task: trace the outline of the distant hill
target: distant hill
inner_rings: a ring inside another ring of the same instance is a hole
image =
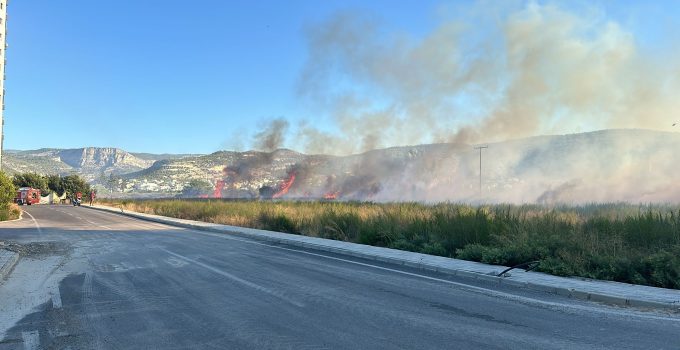
[[[114,174],[123,174],[147,168],[153,164],[154,160],[146,159],[139,157],[120,149],[114,148],[104,148],[88,147],[75,149],[43,149],[27,151],[8,151],[3,158],[3,169],[11,173],[32,171],[42,174],[80,174],[89,181],[94,182],[99,178]]]
[[[68,174],[76,171],[72,167],[60,160],[57,154],[59,150],[51,149],[41,149],[30,151],[17,151],[13,150],[4,152],[2,159],[2,169],[10,174],[18,172],[36,172],[42,174]]]
[[[482,154],[482,194],[479,193],[479,153],[470,144],[437,144],[387,148],[349,156],[306,155],[286,150],[270,153],[252,152],[219,152],[204,156],[162,161],[147,169],[122,176],[120,183],[122,191],[181,191],[181,185],[193,179],[210,183],[214,191],[204,191],[203,195],[212,196],[250,198],[279,195],[285,198],[326,198],[386,201],[399,200],[430,201],[469,201],[531,203],[582,203],[592,201],[616,201],[651,202],[680,200],[680,187],[673,176],[680,171],[680,157],[675,150],[680,149],[680,134],[643,130],[606,130],[602,131],[567,135],[541,136],[491,144]]]
[[[33,170],[43,173],[81,173],[94,183],[106,187],[116,195],[139,196],[164,196],[184,193],[192,196],[242,198],[325,198],[329,199],[391,201],[395,200],[539,203],[577,203],[609,201],[652,202],[680,201],[680,187],[676,174],[680,173],[680,134],[645,130],[606,130],[594,132],[566,135],[541,136],[489,144],[482,154],[482,193],[479,192],[479,153],[470,144],[435,144],[388,148],[347,156],[307,155],[284,149],[269,153],[252,151],[244,152],[222,151],[207,155],[163,155],[133,154],[117,149],[99,149],[12,151],[5,153],[4,166],[15,171]],[[189,182],[197,188],[187,192]]]

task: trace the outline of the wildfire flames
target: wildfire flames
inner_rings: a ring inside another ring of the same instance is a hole
[[[323,195],[323,198],[327,200],[333,200],[338,198],[340,194],[339,190],[334,192],[329,192]]]
[[[226,198],[276,199],[286,197],[329,200],[370,198],[382,188],[373,176],[339,175],[333,174],[327,175],[326,183],[319,186],[313,177],[317,164],[296,163],[289,166],[285,177],[281,178],[276,185],[263,184],[255,191],[247,187],[261,180],[261,168],[269,166],[269,157],[264,162],[256,158],[248,160],[225,166],[214,181],[214,187],[211,192],[200,195],[201,198]]]
[[[295,182],[296,174],[295,172],[291,172],[289,178],[283,182],[279,188],[279,190],[274,194],[272,198],[279,198],[288,193],[289,190]]]
[[[214,191],[212,197],[215,198],[221,198],[222,196],[222,191],[225,185],[225,181],[223,180],[218,180],[216,183]]]

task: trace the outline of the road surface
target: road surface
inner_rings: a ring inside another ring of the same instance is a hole
[[[680,349],[680,315],[618,308],[530,291],[495,286],[348,257],[267,244],[238,237],[182,229],[83,208],[67,206],[27,206],[23,221],[0,223],[0,240],[18,242],[24,255],[8,279],[0,284],[0,349],[133,349],[222,349],[629,349]]]

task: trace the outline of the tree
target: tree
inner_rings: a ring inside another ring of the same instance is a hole
[[[46,177],[38,174],[29,172],[30,173],[16,174],[13,176],[12,181],[16,187],[30,187],[35,188],[40,190],[43,196],[50,194],[50,191]]]
[[[77,175],[71,175],[60,178],[60,187],[63,191],[62,194],[66,193],[68,197],[75,195],[75,193],[80,192],[85,196],[91,192],[91,186],[83,179]]]
[[[113,174],[114,173],[110,173],[107,180],[106,181],[107,188],[112,192],[116,191],[120,191],[120,189],[121,177]]]
[[[262,199],[272,199],[277,190],[272,187],[267,185],[265,185],[259,189],[259,197]]]
[[[213,186],[209,182],[202,180],[193,179],[184,187],[180,196],[185,197],[192,198],[211,193],[213,190]]]
[[[12,202],[16,194],[17,188],[12,181],[4,172],[0,172],[0,210],[7,210]]]
[[[49,189],[54,192],[60,197],[64,194],[64,189],[62,184],[61,177],[57,175],[48,175],[46,181],[47,179],[47,184]]]

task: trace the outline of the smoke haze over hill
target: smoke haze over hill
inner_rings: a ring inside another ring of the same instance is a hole
[[[482,174],[482,193],[479,192],[479,154],[471,144],[447,143],[378,149],[350,156],[308,155],[282,149],[269,152],[218,152],[208,155],[167,156],[141,171],[137,159],[124,151],[107,149],[45,150],[6,153],[5,164],[9,170],[59,174],[79,173],[109,193],[127,196],[166,196],[184,192],[212,198],[262,198],[437,202],[444,201],[494,203],[501,202],[553,204],[621,201],[632,202],[679,202],[680,193],[676,175],[680,172],[680,133],[620,129],[576,134],[532,137],[489,144],[483,153]],[[201,192],[183,190],[192,181],[202,183]],[[58,155],[79,155],[70,158]]]
[[[222,151],[207,155],[177,157],[128,153],[114,148],[57,149],[7,154],[6,167],[15,172],[30,170],[62,174],[79,173],[111,191],[133,195],[140,192],[180,194],[190,181],[214,190],[201,196],[219,198],[320,198],[345,200],[570,203],[613,201],[679,201],[680,191],[673,175],[680,173],[679,138],[680,125],[673,127],[680,113],[680,49],[666,46],[653,51],[633,31],[594,5],[565,2],[560,5],[535,2],[479,2],[440,9],[438,20],[411,34],[381,21],[378,15],[348,11],[335,13],[305,27],[306,59],[291,75],[298,76],[294,91],[298,105],[292,109],[318,118],[295,123],[297,116],[277,118],[259,125],[248,145],[256,151],[240,152]],[[234,144],[249,134],[226,117],[224,123],[202,124],[204,129],[224,135],[235,132]],[[481,194],[479,188],[479,154],[473,147],[488,144],[483,153]],[[183,132],[176,138],[181,141],[212,137]],[[264,98],[255,103],[276,105],[284,114],[288,105]]]
[[[552,137],[532,137],[537,135],[566,134],[605,129],[631,129],[672,130],[680,109],[680,51],[672,47],[653,52],[639,42],[633,33],[594,7],[567,7],[530,1],[519,7],[507,3],[499,8],[483,2],[452,15],[442,15],[440,22],[429,32],[417,36],[390,30],[373,17],[358,13],[342,12],[307,27],[308,58],[298,82],[299,99],[331,119],[333,128],[321,128],[311,121],[297,126],[293,146],[308,153],[344,155],[365,152],[357,162],[345,164],[347,175],[327,174],[327,180],[316,179],[323,189],[296,191],[299,182],[290,188],[290,193],[332,196],[339,192],[350,198],[380,200],[527,202],[548,204],[612,201],[651,202],[680,200],[680,186],[675,185],[673,175],[680,171],[677,134],[618,130]],[[484,155],[486,181],[481,198],[477,186],[477,156],[471,146],[482,143],[493,143]],[[263,145],[263,137],[283,142],[287,125],[280,118],[259,134],[256,145]],[[424,151],[417,147],[395,159],[387,151],[371,152],[388,146],[450,143]],[[313,178],[308,173],[324,173],[306,164],[305,179]]]
[[[494,142],[537,135],[579,132],[609,128],[640,128],[669,130],[674,117],[680,114],[680,58],[672,47],[667,56],[655,56],[643,50],[631,32],[594,8],[583,8],[581,13],[554,5],[545,5],[529,2],[522,6],[506,5],[496,10],[483,1],[473,8],[453,16],[444,17],[434,29],[422,36],[414,36],[382,28],[378,19],[357,13],[344,12],[308,27],[308,59],[299,81],[299,96],[322,113],[329,114],[336,129],[331,131],[318,129],[311,122],[298,127],[300,147],[307,153],[348,154],[389,146],[444,142],[467,143]]]

